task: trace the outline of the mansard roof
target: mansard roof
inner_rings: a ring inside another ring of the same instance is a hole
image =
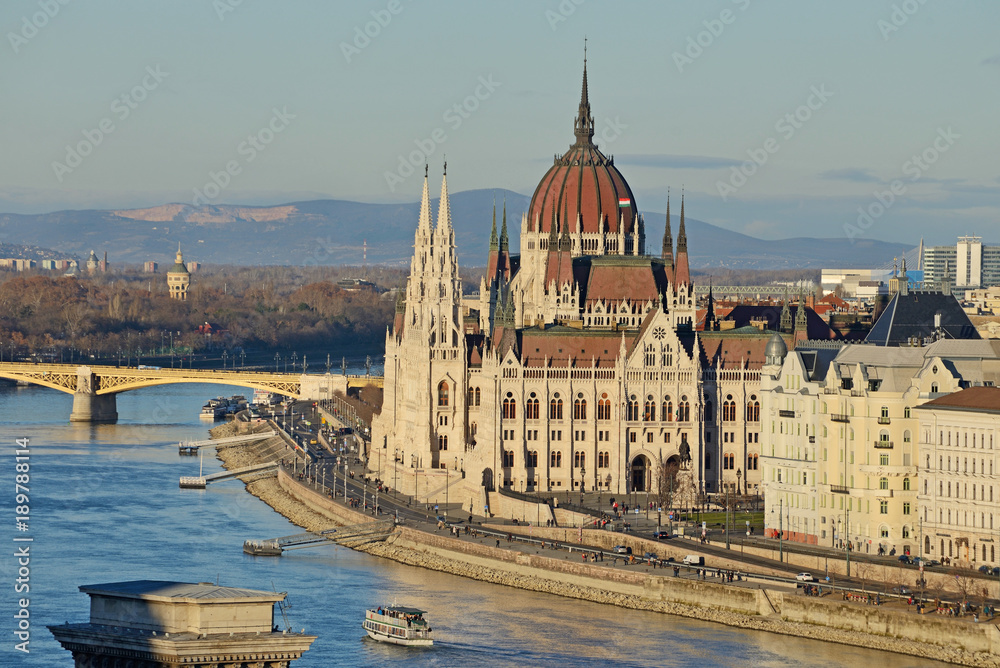
[[[765,364],[765,350],[773,332],[768,330],[764,331],[753,328],[753,334],[742,328],[738,330],[732,330],[725,332],[699,332],[699,341],[702,351],[704,363],[713,367],[717,365],[723,369],[731,369],[738,368],[759,369]]]
[[[934,399],[916,407],[918,409],[939,409],[1000,414],[1000,388],[992,387],[971,387]]]
[[[623,335],[628,346],[637,336],[636,331],[582,330],[564,326],[554,326],[543,329],[535,328],[524,329],[520,333],[521,364],[525,366],[539,367],[545,365],[547,360],[549,367],[590,367],[594,364],[601,368],[614,367],[618,356]]]
[[[895,293],[866,338],[866,342],[884,346],[892,346],[905,345],[912,337],[927,338],[935,333],[935,315],[941,315],[941,328],[946,338],[957,339],[977,339],[981,338],[954,295],[931,291],[913,291],[906,294]]]
[[[668,282],[664,265],[662,259],[649,256],[611,256],[589,256],[578,258],[583,266],[588,266],[585,282],[581,284],[581,300],[584,304],[603,300],[607,303],[617,303],[623,301],[641,302],[650,301],[658,303],[660,294],[666,291]]]

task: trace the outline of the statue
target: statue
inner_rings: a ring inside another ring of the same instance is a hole
[[[686,464],[691,461],[690,446],[684,438],[679,446],[679,454],[682,464]]]

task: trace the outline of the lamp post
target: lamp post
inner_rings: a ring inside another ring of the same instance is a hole
[[[782,523],[783,515],[783,498],[779,500],[779,562],[783,562],[783,546],[782,542],[783,538],[783,527]]]
[[[736,492],[737,496],[741,496],[741,480],[742,474],[741,469],[738,468],[736,473],[737,481],[737,488]]]
[[[228,351],[224,350],[222,354],[223,364],[223,369],[224,371],[227,367]]]
[[[394,470],[393,495],[395,499],[396,497],[397,474],[399,455],[399,451],[397,447],[394,451]]]
[[[730,520],[729,485],[726,485],[726,521],[725,519],[726,527],[726,550],[730,549],[730,534],[729,530]]]
[[[279,353],[276,352],[274,357],[275,363],[275,373],[278,373],[279,369],[278,366],[280,357]]]
[[[846,510],[845,531],[848,539],[845,543],[846,571],[846,576],[850,578],[850,526],[849,519],[850,507],[848,506]]]

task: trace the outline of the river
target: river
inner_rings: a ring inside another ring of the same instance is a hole
[[[238,480],[215,483],[205,490],[179,490],[178,476],[198,474],[198,458],[177,456],[177,442],[206,438],[207,423],[199,418],[199,408],[209,396],[250,393],[244,388],[190,384],[147,388],[118,395],[119,422],[113,426],[70,424],[71,395],[43,388],[0,386],[0,433],[5,451],[1,490],[8,512],[2,513],[6,546],[0,567],[5,583],[0,605],[3,627],[0,666],[72,666],[72,656],[55,641],[44,625],[87,621],[88,597],[77,590],[80,585],[139,579],[210,581],[226,585],[288,592],[290,626],[319,636],[295,667],[366,666],[788,666],[852,667],[862,665],[925,666],[944,664],[857,648],[744,630],[648,612],[635,611],[503,587],[416,568],[334,546],[292,551],[279,558],[251,558],[240,551],[245,538],[271,538],[300,531],[246,491]],[[426,609],[437,640],[434,648],[419,650],[383,645],[362,639],[360,624],[366,606],[394,602]],[[30,572],[31,654],[14,651],[12,614],[19,596],[12,591],[17,572],[12,546],[15,535],[32,537]],[[30,531],[18,534],[14,531],[13,495],[15,438],[30,437]],[[215,457],[204,459],[206,473],[221,468]]]

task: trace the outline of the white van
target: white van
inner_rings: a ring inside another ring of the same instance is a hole
[[[705,566],[705,561],[703,556],[695,555],[686,555],[683,559],[683,564],[690,566]]]

